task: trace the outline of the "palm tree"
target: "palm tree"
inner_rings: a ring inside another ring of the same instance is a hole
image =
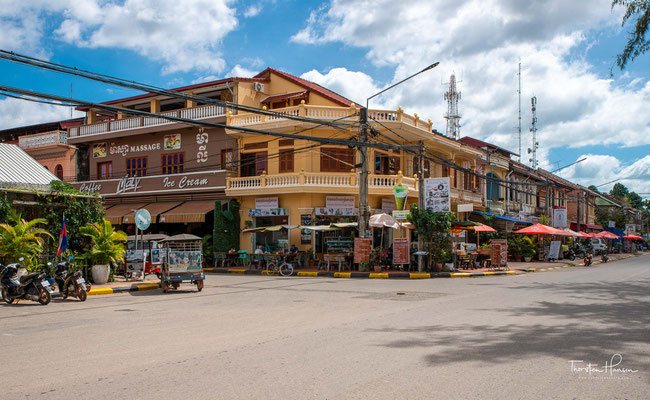
[[[104,221],[86,225],[79,230],[81,234],[90,238],[92,243],[92,246],[89,252],[89,257],[94,263],[101,264],[117,263],[125,261],[124,254],[124,243],[127,239],[126,233],[119,231],[115,231],[110,222],[103,218]]]
[[[45,219],[39,218],[29,221],[24,220],[20,214],[16,215],[10,215],[9,220],[16,225],[5,223],[0,224],[0,257],[10,262],[16,262],[21,258],[30,259],[43,251],[44,237],[48,237],[52,238],[52,235],[44,229],[36,227],[36,225],[48,223]]]

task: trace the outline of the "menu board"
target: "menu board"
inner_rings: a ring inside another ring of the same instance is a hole
[[[301,244],[311,244],[312,236],[312,231],[308,229],[301,229],[301,234],[300,232],[301,240]],[[311,214],[302,214],[301,217],[301,225],[303,226],[307,226],[311,225],[312,221],[312,217]]]
[[[360,238],[356,237],[354,240],[354,255],[353,262],[356,263],[369,262],[371,246],[371,238]]]
[[[548,258],[556,260],[559,259],[559,255],[561,243],[560,241],[551,241],[550,245],[549,254]]]
[[[507,241],[504,239],[493,239],[491,242],[492,253],[491,254],[491,265],[499,267],[503,267],[507,266]]]
[[[410,255],[409,250],[410,246],[410,242],[409,238],[394,238],[393,243],[393,264],[410,264]]]

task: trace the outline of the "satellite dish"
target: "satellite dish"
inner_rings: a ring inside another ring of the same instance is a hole
[[[139,229],[144,231],[144,230],[148,229],[151,223],[151,216],[147,209],[141,209],[136,211],[134,216],[136,225]]]

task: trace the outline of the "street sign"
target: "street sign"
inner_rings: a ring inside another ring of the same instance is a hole
[[[135,212],[135,223],[136,225],[139,229],[144,231],[144,230],[148,229],[151,223],[151,216],[149,212],[145,209],[140,209]]]

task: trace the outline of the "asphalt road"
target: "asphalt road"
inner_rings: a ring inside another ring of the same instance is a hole
[[[575,268],[507,277],[419,280],[370,280],[210,275],[203,293],[189,291],[164,294],[158,290],[92,297],[86,302],[55,300],[48,306],[22,302],[18,305],[0,305],[0,399],[308,399],[646,399],[650,397],[650,255],[588,268]],[[618,353],[623,359],[613,370],[588,372],[588,363],[600,371]]]

